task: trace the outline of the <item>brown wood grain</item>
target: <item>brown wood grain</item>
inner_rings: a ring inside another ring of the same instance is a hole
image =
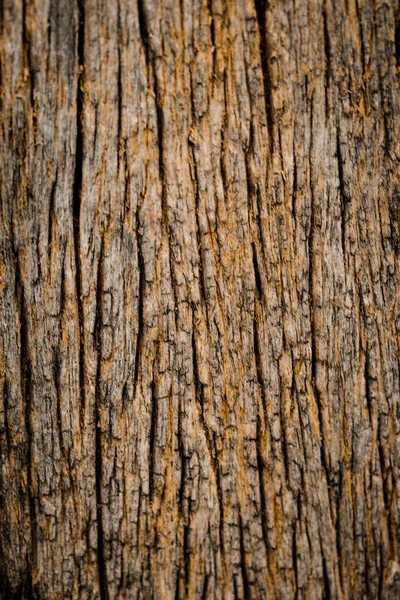
[[[397,0],[1,0],[0,9],[0,599],[283,600],[400,599],[400,260],[400,8]]]

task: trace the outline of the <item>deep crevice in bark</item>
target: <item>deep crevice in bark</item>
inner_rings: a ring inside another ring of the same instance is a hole
[[[253,125],[250,121],[249,134],[249,142],[245,157],[246,181],[249,206],[249,218],[250,226],[252,226],[252,219],[256,219],[257,229],[254,234],[252,243],[253,251],[253,258],[254,268],[258,278],[257,282],[261,293],[261,286],[260,272],[256,252],[256,242],[260,245],[263,259],[269,254],[266,251],[266,242],[264,238],[264,229],[262,223],[262,211],[263,203],[262,194],[260,188],[260,182],[255,181],[250,166],[250,156],[255,154]],[[254,213],[256,209],[256,216]],[[259,296],[262,297],[260,292]]]
[[[322,555],[323,577],[324,586],[323,587],[323,600],[331,600],[332,597],[331,592],[331,588],[329,578],[328,570],[325,557],[326,556]],[[322,547],[321,549],[321,550],[323,554]]]
[[[338,483],[336,494],[336,517],[334,521],[335,533],[335,544],[336,554],[338,562],[338,571],[340,583],[343,586],[344,570],[347,568],[342,559],[342,555],[341,524],[341,512],[340,514],[342,496],[343,492],[343,483],[344,463],[343,461],[339,464]]]
[[[265,468],[264,461],[262,457],[262,433],[261,428],[260,417],[258,414],[257,421],[257,436],[256,443],[258,476],[260,500],[260,513],[263,536],[263,540],[267,554],[271,550],[268,536],[267,503],[264,487],[263,474]]]
[[[28,597],[33,599],[36,598],[35,589],[35,573],[37,566],[37,546],[38,540],[36,504],[33,489],[33,459],[32,455],[33,431],[31,419],[32,387],[32,368],[28,324],[29,320],[19,255],[17,253],[17,267],[16,272],[17,294],[17,304],[19,308],[20,332],[20,360],[21,390],[24,412],[24,416],[27,440],[26,460],[27,470],[27,489],[29,505],[30,525],[30,548],[27,557],[27,581]]]
[[[260,272],[257,258],[256,247],[253,241],[252,245],[253,253],[253,265],[256,289],[255,292],[255,300],[254,298],[255,305],[254,309],[255,313],[253,321],[253,342],[257,380],[258,386],[260,391],[264,416],[265,418],[267,415],[267,400],[265,390],[265,385],[262,367],[262,356],[259,337],[256,309],[257,311],[257,304],[261,312],[262,302],[262,285]]]
[[[117,50],[118,54],[117,81],[117,88],[118,92],[117,97],[117,142],[118,146],[117,151],[117,169],[119,174],[120,156],[122,152],[123,141],[122,136],[122,129],[123,107],[122,100],[123,96],[122,75],[122,70],[121,43],[121,27],[120,4],[119,0],[118,1],[117,13],[118,13],[117,19],[118,41],[118,46]]]
[[[84,339],[84,313],[82,299],[82,282],[80,248],[80,229],[82,182],[84,138],[84,128],[83,124],[84,114],[84,94],[83,89],[84,77],[85,9],[84,0],[77,0],[78,14],[78,33],[77,46],[78,70],[76,108],[76,134],[75,167],[73,189],[73,231],[75,262],[75,279],[77,302],[79,337],[79,380],[80,402],[80,420],[81,428],[83,427],[85,414],[85,362]]]
[[[362,19],[358,0],[355,0],[355,9],[358,25],[359,31],[359,35],[361,50],[361,60],[363,76],[365,76],[366,68],[366,64],[365,49],[363,32],[362,23]]]
[[[190,552],[189,538],[190,532],[190,502],[189,500],[188,513],[189,517],[188,518],[188,524],[184,524],[183,545],[184,567],[184,571],[185,593],[184,598],[188,598],[188,594],[190,578],[190,559],[191,561]]]
[[[346,231],[347,209],[347,197],[345,187],[344,175],[343,168],[343,159],[341,150],[341,146],[339,124],[337,124],[336,133],[336,154],[338,166],[339,189],[341,205],[341,240],[342,250],[344,265],[346,268]]]
[[[291,491],[290,472],[290,465],[291,463],[288,451],[287,434],[286,428],[287,426],[287,420],[285,416],[282,398],[282,378],[279,374],[278,378],[279,384],[278,383],[279,405],[280,431],[280,439],[283,463],[287,488]]]
[[[261,65],[263,77],[265,106],[268,132],[269,132],[269,143],[270,153],[272,156],[274,149],[274,118],[272,98],[272,84],[269,63],[268,35],[266,23],[266,13],[268,9],[269,0],[255,0],[255,8],[257,16],[259,31],[260,45]]]
[[[9,382],[6,376],[3,383],[3,398],[4,418],[4,422],[6,441],[7,445],[8,453],[10,453],[12,444],[11,443],[10,427],[9,414],[9,409],[10,389]],[[2,556],[1,552],[0,556]]]
[[[156,396],[156,385],[154,379],[154,363],[153,365],[153,378],[151,384],[151,398],[150,419],[149,442],[149,501],[152,502],[154,493],[154,476],[156,440],[156,431],[158,416],[158,399]]]
[[[56,218],[56,197],[58,178],[58,169],[56,168],[55,175],[50,194],[49,210],[48,231],[47,250],[48,248],[48,271],[50,274],[51,263],[50,259],[51,257],[52,241],[54,225],[54,221]]]
[[[202,591],[201,600],[207,600],[208,596],[209,581],[209,577],[207,573],[206,572],[204,579],[203,587]]]
[[[206,0],[206,4],[210,19],[210,30],[211,44],[213,48],[213,60],[212,73],[213,77],[212,84],[214,90],[214,78],[216,73],[217,55],[217,51],[215,31],[215,27],[213,9],[213,0]]]
[[[95,337],[95,345],[97,353],[97,364],[95,386],[95,469],[96,491],[97,552],[99,587],[101,600],[109,600],[108,586],[104,542],[103,509],[102,489],[103,485],[103,462],[101,413],[104,409],[102,396],[101,375],[101,371],[103,340],[102,332],[103,320],[102,301],[103,281],[104,239],[102,237],[98,263],[96,298]]]
[[[36,125],[35,102],[35,75],[32,62],[32,52],[30,35],[28,32],[28,27],[27,10],[28,0],[22,0],[22,38],[25,62],[30,81],[30,101],[32,113],[33,133],[35,134]]]
[[[223,492],[221,478],[221,469],[218,457],[218,450],[216,438],[216,434],[213,432],[214,446],[215,450],[216,448],[215,457],[215,462],[214,460],[215,469],[216,483],[218,499],[219,517],[219,540],[221,553],[223,557],[225,553],[224,530],[224,515]]]
[[[297,191],[298,179],[297,168],[296,155],[294,143],[294,139],[293,142],[293,182],[292,205],[292,217],[294,224],[295,229],[297,224],[296,215],[296,201]]]
[[[149,26],[146,13],[143,4],[143,0],[138,0],[138,11],[139,29],[140,35],[145,52],[146,59],[146,63],[152,65],[153,69],[153,83],[155,99],[159,153],[159,172],[163,190],[162,195],[162,207],[163,217],[167,216],[166,197],[164,182],[164,142],[163,138],[164,128],[164,121],[159,88],[156,64],[157,58],[151,45],[149,33]],[[164,223],[168,225],[168,218]]]
[[[400,8],[399,10],[396,21],[397,21],[395,27],[395,52],[396,64],[399,69],[400,65]]]
[[[146,15],[144,9],[144,0],[137,0],[139,32],[143,48],[145,52],[145,57],[147,66],[150,65],[151,59],[151,49],[150,45],[148,28]]]
[[[246,558],[246,554],[244,542],[244,530],[243,525],[242,516],[239,511],[239,524],[238,522],[239,530],[240,552],[241,559],[240,564],[244,594],[244,598],[250,600],[253,596],[249,582],[247,573]]]
[[[373,399],[371,391],[370,380],[370,362],[368,350],[366,347],[365,352],[364,373],[365,383],[365,387],[366,399],[369,416],[370,423],[372,424],[372,411]]]
[[[293,568],[295,584],[295,600],[298,600],[299,594],[298,570],[297,551],[296,528],[296,523],[293,524],[292,541],[292,550]]]
[[[199,261],[198,263],[199,273],[199,291],[205,306],[206,313],[208,314],[208,305],[206,291],[206,287],[204,279],[204,269],[203,271],[204,260],[203,256],[204,252],[202,244],[202,232],[200,226],[200,196],[198,187],[199,185],[198,169],[196,157],[196,150],[193,143],[191,143],[189,138],[190,146],[190,150],[193,163],[193,171],[194,179],[193,183],[194,187],[196,230],[197,249]],[[194,102],[193,87],[192,77],[190,80],[191,115],[192,123],[196,123],[196,111]]]
[[[182,427],[182,405],[181,398],[179,398],[178,407],[178,421],[177,428],[178,446],[178,450],[181,466],[180,482],[178,495],[179,501],[179,510],[182,515],[184,515],[185,511],[184,509],[186,504],[184,495],[185,487],[185,482],[187,466],[187,462],[183,446]]]
[[[62,267],[60,287],[59,331],[59,335],[57,347],[53,352],[53,373],[56,395],[56,408],[59,446],[62,459],[67,463],[67,468],[71,483],[72,483],[72,475],[70,467],[69,455],[66,450],[63,435],[63,431],[62,416],[63,412],[62,403],[62,395],[63,391],[62,382],[62,364],[61,347],[63,331],[62,326],[66,304],[66,286],[65,263],[65,245],[63,249]]]
[[[56,394],[56,401],[57,399],[56,408],[57,418],[58,438],[61,456],[65,459],[65,449],[63,441],[62,426],[62,419],[61,396],[61,363],[59,350],[56,350],[53,354],[53,368],[54,372],[53,375],[55,384]]]
[[[332,75],[331,56],[331,48],[327,18],[326,0],[324,2],[322,14],[323,18],[323,32],[324,36],[325,64],[325,112],[327,119],[329,114],[329,93],[330,83]]]
[[[140,365],[144,335],[143,311],[145,282],[144,271],[144,261],[141,246],[141,241],[136,237],[137,243],[138,266],[139,274],[139,280],[138,291],[139,295],[138,300],[138,327],[136,341],[134,376],[134,383],[133,398],[136,399],[138,384],[139,381]],[[136,236],[138,236],[138,225],[136,228]]]

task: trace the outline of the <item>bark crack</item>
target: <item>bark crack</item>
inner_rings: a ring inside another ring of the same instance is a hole
[[[9,382],[6,376],[3,383],[3,398],[4,420],[5,434],[6,438],[8,453],[10,453],[12,445],[11,440],[11,434],[9,416],[9,407],[10,389]]]
[[[256,441],[257,461],[258,479],[259,483],[261,523],[264,543],[267,555],[270,550],[270,546],[268,538],[267,504],[263,482],[264,462],[262,455],[262,433],[261,429],[260,416],[257,417],[257,436]]]
[[[327,17],[326,0],[323,6],[322,17],[323,15],[323,27],[324,41],[325,63],[325,113],[327,117],[329,114],[329,95],[330,81],[332,76],[331,53],[331,45],[328,26]]]
[[[346,264],[346,225],[347,199],[345,189],[345,185],[343,169],[343,159],[341,150],[339,126],[337,124],[336,141],[336,152],[338,167],[339,189],[340,198],[341,204],[341,242],[343,258],[344,268]]]
[[[79,328],[79,382],[80,404],[80,424],[82,429],[84,423],[85,409],[85,367],[84,322],[84,313],[82,299],[82,281],[80,249],[80,227],[82,192],[84,129],[83,125],[84,113],[84,94],[83,90],[84,80],[85,8],[84,0],[78,0],[77,4],[78,10],[78,37],[77,41],[78,65],[77,93],[76,104],[77,108],[76,117],[76,136],[75,167],[73,189],[73,231],[75,262],[76,279],[75,279]]]
[[[101,600],[109,600],[104,543],[103,518],[102,479],[103,469],[102,426],[101,411],[104,407],[102,405],[101,369],[103,341],[102,330],[103,313],[102,308],[104,245],[104,238],[102,238],[98,262],[96,297],[95,340],[95,345],[97,352],[97,363],[95,393],[95,469],[96,491],[96,511],[97,533],[97,551],[98,571],[100,594]]]
[[[145,282],[144,273],[144,260],[141,248],[141,242],[137,238],[137,247],[139,274],[139,281],[138,290],[139,294],[138,301],[138,327],[136,343],[134,379],[134,387],[133,398],[136,399],[138,383],[139,383],[140,364],[143,342],[143,316],[144,294],[144,286]],[[137,231],[138,233],[138,226]]]
[[[27,439],[27,480],[30,521],[30,546],[29,555],[27,555],[28,581],[28,594],[30,598],[34,598],[34,590],[35,572],[37,568],[37,549],[38,541],[36,501],[35,503],[33,480],[33,458],[32,454],[33,436],[33,428],[31,420],[32,408],[32,363],[30,347],[30,342],[28,326],[29,319],[19,255],[17,253],[17,275],[16,279],[17,285],[17,306],[19,306],[20,330],[20,362],[21,384],[21,392],[24,410],[24,415]]]
[[[49,212],[48,229],[48,241],[47,245],[48,255],[48,273],[50,273],[51,265],[50,259],[51,255],[52,244],[54,225],[54,221],[56,217],[56,197],[58,178],[58,168],[56,168],[55,175],[50,194]]]
[[[35,75],[32,63],[32,48],[30,32],[28,30],[28,25],[27,10],[28,0],[22,0],[22,44],[24,52],[24,60],[29,77],[30,87],[30,102],[32,113],[33,132],[35,137],[36,131],[36,124],[35,101]]]
[[[59,350],[56,350],[53,355],[53,359],[54,379],[56,391],[56,403],[57,421],[59,444],[60,450],[62,458],[67,459],[66,455],[65,448],[63,440],[62,423],[61,391],[61,365],[60,354]]]
[[[154,492],[154,478],[155,456],[155,450],[157,443],[156,432],[158,416],[158,400],[156,396],[156,386],[154,378],[154,362],[153,365],[153,378],[151,384],[151,405],[150,420],[149,443],[149,497],[150,503],[152,503]]]
[[[117,170],[119,174],[120,157],[122,150],[123,141],[122,138],[122,129],[123,107],[122,100],[123,96],[122,79],[122,74],[121,41],[122,40],[121,27],[120,2],[118,0],[117,11],[117,17],[118,45],[117,49],[118,53],[117,80],[117,88],[118,92],[117,97],[117,143],[118,147],[117,150]]]
[[[193,164],[194,176],[195,198],[195,207],[196,229],[196,238],[199,261],[199,285],[200,293],[205,305],[206,312],[208,315],[208,307],[206,289],[204,278],[204,271],[203,267],[204,261],[203,255],[204,253],[202,243],[202,233],[200,227],[200,220],[199,216],[200,206],[200,197],[198,189],[198,175],[195,151],[192,144],[191,146]],[[193,97],[192,102],[193,104]]]
[[[292,554],[293,566],[295,585],[295,600],[299,599],[299,582],[298,565],[297,550],[296,527],[296,521],[293,525],[292,540]]]
[[[270,153],[272,156],[274,149],[274,118],[272,96],[272,86],[271,75],[269,67],[269,56],[268,35],[266,21],[266,13],[268,9],[269,0],[255,0],[255,8],[257,16],[259,30],[260,50],[262,72],[263,78],[265,107],[267,123],[267,127],[269,135],[269,145]]]
[[[250,585],[247,573],[246,558],[246,552],[244,542],[244,530],[242,516],[239,511],[239,531],[240,553],[240,564],[242,579],[244,595],[244,599],[251,599],[253,595],[251,592],[252,587]]]

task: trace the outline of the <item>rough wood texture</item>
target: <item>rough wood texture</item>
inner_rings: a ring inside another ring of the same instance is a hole
[[[395,0],[61,0],[1,0],[0,265],[0,595],[2,599],[222,599],[389,599],[400,599],[400,262],[400,7]]]

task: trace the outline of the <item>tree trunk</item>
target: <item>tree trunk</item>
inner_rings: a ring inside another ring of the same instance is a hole
[[[0,267],[0,598],[7,599],[183,600],[400,599],[400,33],[398,0],[1,0]]]

